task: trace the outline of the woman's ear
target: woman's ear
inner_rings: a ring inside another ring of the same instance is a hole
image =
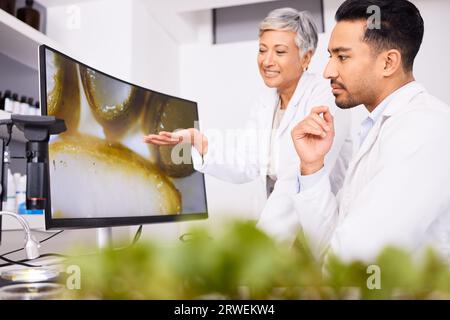
[[[313,54],[311,50],[309,50],[303,55],[302,62],[302,70],[305,71],[307,70],[312,58]]]
[[[392,75],[397,72],[401,67],[402,69],[402,59],[400,51],[396,49],[392,49],[387,51],[383,54],[384,58],[384,65],[383,76],[388,77]]]

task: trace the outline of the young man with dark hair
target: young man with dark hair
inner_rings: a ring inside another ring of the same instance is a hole
[[[336,166],[329,176],[323,166],[325,155],[329,152],[334,136],[333,118],[326,106],[317,107],[291,131],[297,153],[301,161],[298,188],[298,194],[293,197],[301,226],[317,253],[323,254],[329,250],[345,260],[361,259],[371,262],[384,247],[390,245],[397,246],[413,252],[430,245],[439,250],[446,249],[446,237],[450,224],[450,108],[432,96],[413,77],[413,62],[421,44],[424,32],[424,25],[419,10],[407,0],[348,0],[341,5],[336,14],[336,24],[329,42],[330,59],[323,75],[330,81],[336,104],[343,109],[352,108],[363,104],[370,113],[344,147]]]

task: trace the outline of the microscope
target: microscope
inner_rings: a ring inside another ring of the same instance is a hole
[[[38,116],[10,114],[0,120],[0,126],[6,125],[9,137],[3,138],[0,144],[0,151],[2,158],[0,172],[1,189],[0,191],[1,199],[5,199],[7,192],[7,176],[10,153],[8,145],[11,140],[13,126],[16,126],[19,130],[23,132],[26,140],[26,148],[25,157],[27,161],[26,168],[27,179],[26,190],[26,206],[27,210],[44,210],[47,204],[49,185],[48,156],[48,144],[50,136],[64,132],[66,128],[64,120],[58,119],[53,116]],[[0,243],[1,241],[1,219],[2,215],[8,215],[16,218],[21,224],[26,234],[25,241],[25,248],[28,259],[34,259],[40,256],[38,250],[39,245],[38,241],[32,236],[27,221],[21,216],[15,213],[3,211],[2,204],[0,200]]]

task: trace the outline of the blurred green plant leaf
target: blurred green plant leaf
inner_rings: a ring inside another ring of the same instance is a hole
[[[190,231],[189,240],[172,245],[162,244],[158,242],[142,242],[123,250],[106,249],[95,255],[87,256],[75,256],[66,263],[81,266],[81,290],[73,290],[70,297],[84,299],[266,299],[402,299],[406,298],[419,299],[449,298],[450,294],[450,270],[448,265],[429,248],[421,259],[414,259],[407,253],[397,248],[385,248],[373,264],[378,267],[381,273],[380,288],[374,289],[368,286],[369,273],[368,265],[359,261],[345,263],[335,256],[329,256],[324,265],[315,259],[310,250],[307,242],[300,234],[295,245],[291,248],[277,244],[271,238],[256,227],[254,222],[236,221],[225,225],[212,236],[206,228],[196,228]]]

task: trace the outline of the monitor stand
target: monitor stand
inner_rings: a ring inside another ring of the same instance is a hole
[[[99,249],[104,249],[108,247],[112,247],[112,229],[111,227],[107,227],[105,228],[97,228],[97,244]]]

